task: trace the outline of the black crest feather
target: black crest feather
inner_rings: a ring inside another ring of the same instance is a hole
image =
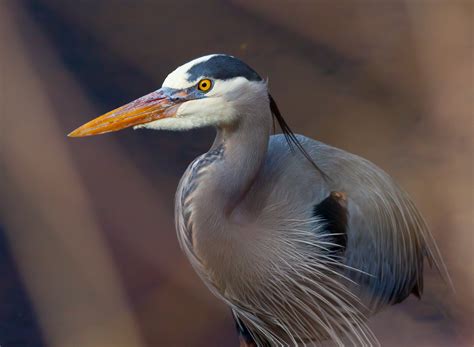
[[[273,97],[269,94],[270,107],[274,122],[275,120],[277,121],[282,132],[283,133],[291,151],[294,152],[295,148],[303,154],[304,156],[311,164],[321,175],[325,179],[329,179],[329,177],[315,162],[304,148],[283,117]]]

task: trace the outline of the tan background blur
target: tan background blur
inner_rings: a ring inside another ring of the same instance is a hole
[[[428,271],[425,295],[421,301],[412,298],[372,318],[371,325],[384,346],[472,346],[474,305],[473,208],[473,1],[424,0],[216,1],[65,1],[61,0],[21,1],[0,0],[0,128],[1,184],[0,257],[0,343],[1,347],[38,346],[59,347],[236,346],[237,340],[228,309],[211,296],[193,272],[178,247],[173,226],[173,195],[180,176],[193,158],[206,150],[213,138],[212,129],[181,133],[129,131],[88,139],[69,139],[64,135],[85,121],[160,87],[165,75],[181,64],[200,55],[222,52],[240,56],[269,80],[272,93],[295,131],[369,158],[394,176],[411,194],[431,226],[458,291],[453,297],[434,274]]]

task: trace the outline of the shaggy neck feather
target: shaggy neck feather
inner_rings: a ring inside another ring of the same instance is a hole
[[[245,224],[246,220],[242,218],[241,205],[262,167],[267,151],[271,126],[271,114],[268,106],[261,108],[259,115],[243,115],[240,119],[239,123],[229,127],[219,128],[213,145],[209,153],[218,148],[223,148],[223,156],[212,163],[200,179],[199,185],[193,198],[193,225],[195,246],[198,253],[206,257],[202,261],[212,268],[226,262],[232,262],[233,258],[230,254],[236,241],[242,235],[235,235],[236,226]]]

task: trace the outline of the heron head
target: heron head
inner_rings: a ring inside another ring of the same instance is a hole
[[[68,135],[78,137],[101,134],[130,127],[175,130],[184,130],[208,126],[227,126],[239,121],[239,117],[262,113],[258,108],[268,107],[269,103],[267,85],[257,73],[245,63],[234,57],[220,54],[216,54],[195,59],[179,67],[167,76],[161,88],[153,92],[101,116],[81,126]]]

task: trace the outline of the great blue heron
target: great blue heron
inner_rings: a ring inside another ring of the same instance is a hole
[[[217,135],[211,149],[192,162],[181,179],[176,195],[175,208],[176,228],[180,244],[197,273],[212,292],[230,306],[240,335],[242,346],[278,346],[311,345],[327,340],[341,346],[346,344],[365,345],[377,344],[377,340],[366,324],[366,318],[384,307],[401,302],[411,294],[420,297],[423,289],[423,262],[425,257],[443,274],[447,275],[435,244],[420,214],[408,196],[384,171],[365,159],[292,132],[283,118],[269,93],[267,83],[250,67],[235,57],[218,54],[198,58],[179,67],[165,78],[162,88],[95,119],[73,131],[69,136],[77,137],[100,134],[129,127],[171,130],[183,130],[211,126],[217,128]],[[275,120],[279,123],[284,135],[271,135]]]

